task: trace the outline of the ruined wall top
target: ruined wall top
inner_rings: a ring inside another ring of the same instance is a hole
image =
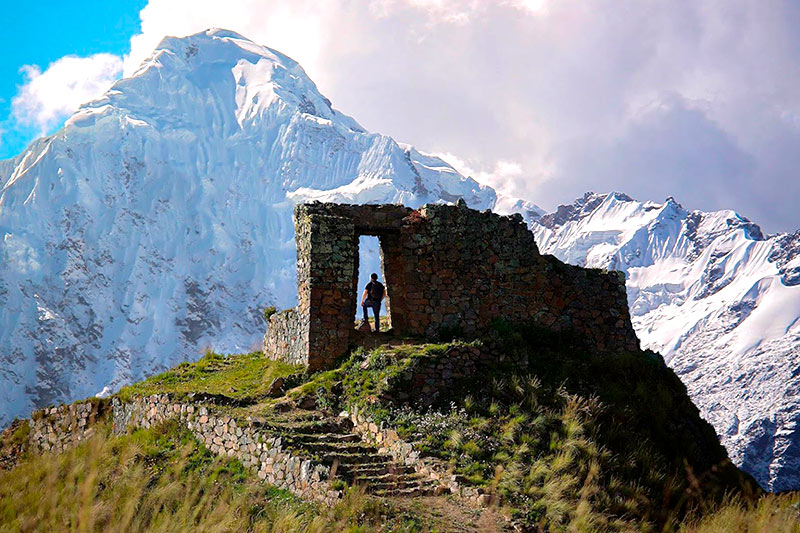
[[[313,203],[300,204],[295,207],[294,215],[296,220],[313,215],[331,216],[346,219],[353,224],[358,232],[363,235],[370,235],[379,233],[383,231],[399,230],[403,223],[403,219],[411,213],[413,209],[400,205],[392,204],[373,204],[361,205],[313,202]]]
[[[602,353],[638,349],[638,342],[630,322],[624,280],[620,273],[575,267],[539,253],[534,237],[520,215],[502,216],[488,210],[481,212],[470,209],[461,200],[457,205],[429,204],[416,210],[398,205],[354,205],[323,203],[301,204],[294,209],[298,260],[298,306],[295,312],[272,317],[265,341],[265,354],[306,364],[313,370],[328,368],[349,349],[353,339],[358,289],[358,248],[360,235],[375,235],[379,237],[383,275],[393,328],[397,334],[432,337],[445,330],[476,336],[487,330],[495,319],[528,323],[556,331],[571,330],[582,337],[589,348]]]

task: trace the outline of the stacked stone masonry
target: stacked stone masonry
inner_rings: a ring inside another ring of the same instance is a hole
[[[504,356],[480,346],[468,344],[454,344],[440,355],[421,358],[411,368],[387,381],[385,394],[380,398],[381,402],[398,405],[407,403],[422,407],[432,406],[442,395],[447,396],[449,390],[462,379],[469,378],[504,359],[514,364],[514,368],[527,368],[527,362],[516,359],[511,360]]]
[[[289,309],[272,315],[269,320],[269,328],[270,334],[265,337],[263,349],[265,353],[280,353],[285,355],[281,358],[291,364],[307,364],[307,343],[301,339],[307,338],[308,328],[304,328],[300,320],[300,313],[295,309]]]
[[[118,434],[134,428],[149,428],[172,419],[182,424],[213,453],[238,459],[263,481],[288,490],[302,497],[332,504],[341,497],[342,491],[331,488],[331,468],[298,455],[284,445],[282,437],[260,430],[255,422],[238,420],[223,414],[216,414],[208,404],[166,394],[135,397],[127,403],[115,398],[109,401],[89,401],[43,409],[34,413],[33,419],[21,422],[29,425],[28,446],[38,453],[61,453],[94,435],[96,421],[111,407],[114,432]],[[466,502],[476,505],[487,505],[493,499],[480,489],[462,484],[450,473],[447,465],[435,459],[423,457],[409,444],[400,439],[395,430],[379,426],[353,408],[349,425],[378,453],[389,457],[399,466],[389,466],[390,471],[401,472],[403,465],[416,474],[411,482],[415,486],[409,494],[423,494],[434,489],[449,491]],[[397,487],[403,486],[403,475],[395,474],[391,483]],[[19,451],[7,460],[7,468],[14,467]],[[395,494],[402,494],[403,490],[394,490]]]
[[[175,420],[185,427],[213,453],[238,459],[263,481],[292,492],[301,497],[332,505],[343,493],[331,483],[334,479],[363,485],[367,491],[377,494],[418,495],[430,493],[450,486],[438,482],[439,476],[431,475],[408,459],[409,455],[401,462],[396,461],[393,453],[381,450],[355,433],[353,423],[345,418],[319,420],[320,435],[308,434],[310,420],[306,419],[296,433],[291,425],[285,426],[275,420],[237,419],[217,411],[218,407],[205,401],[223,398],[198,395],[190,398],[168,394],[139,397],[123,402],[117,398],[107,401],[91,401],[45,409],[35,413],[32,419],[19,422],[7,431],[17,430],[19,424],[29,424],[27,448],[38,452],[61,453],[88,438],[95,432],[95,423],[110,407],[114,433],[119,434],[134,428],[149,428],[169,420]],[[0,464],[4,468],[13,468],[24,449],[5,450],[0,450]],[[338,458],[331,464],[331,455]]]
[[[329,479],[330,469],[293,454],[283,446],[281,438],[260,430],[251,423],[244,423],[228,416],[215,414],[205,405],[171,398],[167,393],[136,398],[127,404],[113,399],[113,427],[115,432],[123,432],[133,427],[149,427],[173,418],[186,426],[200,441],[214,453],[238,459],[247,467],[255,471],[261,480],[292,492],[302,497],[329,503],[334,502],[341,496],[341,492],[330,487]]]
[[[533,235],[519,215],[501,216],[488,211],[479,212],[460,205],[427,205],[417,210],[395,205],[351,205],[315,203],[298,205],[295,210],[298,280],[298,306],[290,328],[286,319],[276,315],[271,318],[264,343],[264,352],[273,357],[307,365],[311,371],[329,368],[338,357],[346,353],[352,341],[358,294],[358,244],[360,235],[374,235],[379,238],[383,273],[394,333],[431,338],[447,330],[474,337],[488,330],[496,318],[515,323],[528,323],[555,331],[572,331],[583,337],[588,347],[602,354],[638,349],[638,342],[630,321],[623,274],[571,266],[539,253]]]
[[[106,407],[106,403],[101,401],[89,401],[78,403],[47,408],[35,412],[30,420],[29,445],[31,449],[38,453],[47,452],[60,453],[69,448],[90,437],[95,431],[93,427],[95,420],[102,415]]]
[[[457,475],[453,474],[451,467],[443,461],[432,457],[424,457],[409,443],[400,438],[394,429],[376,423],[367,415],[362,412],[356,407],[352,407],[349,416],[353,423],[355,429],[365,441],[373,443],[383,453],[391,455],[398,464],[406,465],[414,469],[419,475],[432,480],[437,483],[441,490],[448,492],[468,504],[475,507],[484,507],[497,502],[497,497],[481,488],[465,484]]]

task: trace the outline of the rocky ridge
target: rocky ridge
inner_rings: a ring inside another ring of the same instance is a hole
[[[671,197],[663,203],[639,202],[622,193],[589,194],[540,218],[531,225],[541,250],[573,264],[624,271],[633,325],[644,347],[660,352],[685,384],[706,419],[711,422],[735,463],[755,476],[763,488],[778,491],[800,488],[800,406],[796,403],[800,387],[800,256],[797,252],[800,233],[765,236],[757,225],[733,211],[704,212],[687,210]]]

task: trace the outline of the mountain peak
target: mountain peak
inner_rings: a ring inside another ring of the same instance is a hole
[[[264,59],[305,78],[309,78],[296,61],[288,56],[276,50],[256,43],[242,35],[230,30],[218,28],[212,28],[184,37],[167,36],[162,39],[149,58],[145,60],[140,68],[148,65],[150,61],[161,56],[165,52],[181,57],[190,64],[204,63],[208,61],[219,62],[235,62],[243,59],[254,63]]]
[[[486,209],[496,205],[495,191],[459,174],[452,166],[383,135],[367,132],[350,118],[334,110],[300,66],[289,57],[224,29],[211,29],[185,37],[166,37],[135,74],[117,81],[104,96],[85,105],[52,137],[32,143],[25,153],[0,163],[0,367],[0,425],[30,408],[109,390],[196,355],[211,345],[224,352],[247,350],[263,332],[262,310],[266,305],[293,306],[296,270],[292,205],[307,198],[360,203],[401,203],[415,208],[427,203],[465,201],[473,208]],[[367,271],[379,270],[377,252]]]
[[[221,28],[214,27],[206,30],[202,32],[198,32],[195,36],[205,35],[214,38],[229,38],[243,40],[250,42],[253,42],[248,39],[240,34],[234,31]]]
[[[617,192],[601,193],[596,193],[592,191],[588,191],[581,197],[576,199],[572,204],[566,205],[559,205],[555,211],[541,216],[536,222],[546,227],[553,228],[563,225],[571,221],[578,220],[590,214],[602,204],[615,201],[628,202],[633,200],[626,194]]]
[[[660,352],[682,379],[706,418],[713,424],[735,462],[756,476],[760,483],[771,490],[797,489],[800,479],[794,466],[800,463],[797,444],[800,434],[794,423],[799,411],[794,397],[784,392],[799,385],[797,341],[800,321],[800,261],[793,237],[786,235],[765,237],[758,226],[733,210],[687,211],[671,196],[662,203],[631,200],[625,195],[588,193],[569,205],[542,216],[533,228],[540,251],[581,266],[622,270],[626,273],[628,298],[633,324],[645,347]]]
[[[250,129],[266,122],[285,122],[295,115],[308,115],[312,121],[329,121],[339,130],[365,131],[354,120],[334,110],[330,101],[321,94],[315,84],[296,61],[276,50],[257,44],[235,32],[214,28],[184,37],[165,37],[151,54],[131,76],[117,81],[104,96],[81,107],[66,125],[92,124],[102,116],[113,116],[117,119],[173,129],[219,128],[228,133]]]

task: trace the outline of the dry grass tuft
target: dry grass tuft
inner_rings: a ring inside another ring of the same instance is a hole
[[[796,533],[800,531],[800,516],[798,512],[798,501],[800,494],[796,493],[768,494],[763,496],[754,504],[749,504],[736,498],[731,499],[714,512],[682,526],[680,533]]]
[[[175,422],[121,436],[111,436],[108,426],[99,426],[96,435],[77,447],[59,455],[29,456],[11,471],[0,471],[0,531],[31,532],[52,531],[99,532],[154,532],[201,531],[209,533],[242,531],[262,533],[299,532],[415,530],[404,516],[395,517],[390,504],[353,490],[336,506],[329,508],[301,500],[289,493],[260,483],[237,461],[214,456]]]

